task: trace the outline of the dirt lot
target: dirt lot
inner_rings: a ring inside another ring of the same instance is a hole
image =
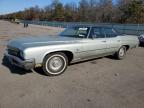
[[[140,47],[136,49],[129,51],[125,59],[120,61],[109,58],[102,58],[91,61],[76,64],[69,66],[65,73],[59,76],[54,77],[50,77],[43,75],[42,70],[38,69],[34,71],[26,71],[13,66],[9,65],[7,60],[3,56],[6,44],[9,39],[25,36],[29,37],[30,36],[53,35],[63,30],[59,28],[47,27],[31,26],[27,28],[23,28],[23,25],[17,25],[9,23],[10,22],[0,21],[0,82],[0,108],[61,108],[144,108],[144,48]]]

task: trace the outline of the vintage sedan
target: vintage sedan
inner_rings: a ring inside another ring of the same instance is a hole
[[[139,42],[138,37],[130,35],[124,35],[120,34],[114,29],[110,27],[100,26],[74,26],[76,27],[71,27],[66,29],[60,34],[57,36],[51,36],[35,38],[33,37],[10,40],[7,46],[7,51],[5,54],[8,58],[11,64],[21,67],[25,69],[32,69],[38,67],[42,67],[42,68],[46,75],[51,75],[53,76],[61,74],[66,70],[67,66],[71,63],[87,60],[95,58],[102,57],[110,55],[114,55],[119,60],[124,58],[126,54],[127,51],[133,48],[136,48],[139,44]]]

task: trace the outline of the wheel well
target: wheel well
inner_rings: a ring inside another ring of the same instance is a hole
[[[128,45],[123,45],[126,47],[126,51],[129,50],[130,46]]]
[[[67,56],[69,64],[72,60],[73,58],[73,53],[69,51],[60,51],[63,53]]]
[[[54,53],[60,52],[64,53],[67,57],[68,59],[68,63],[70,63],[72,61],[73,57],[73,53],[69,51],[55,51],[57,52],[52,52],[46,55],[48,55]]]

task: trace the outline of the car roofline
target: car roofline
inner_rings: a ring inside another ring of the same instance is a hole
[[[104,25],[75,25],[67,28],[76,27],[86,27],[93,28],[91,27],[104,28],[109,28],[113,29],[115,28]]]

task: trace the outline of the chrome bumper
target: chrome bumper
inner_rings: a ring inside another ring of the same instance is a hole
[[[34,59],[24,60],[21,59],[15,56],[11,55],[6,52],[4,55],[8,58],[11,64],[25,69],[28,70],[29,70],[35,67],[35,64]]]

